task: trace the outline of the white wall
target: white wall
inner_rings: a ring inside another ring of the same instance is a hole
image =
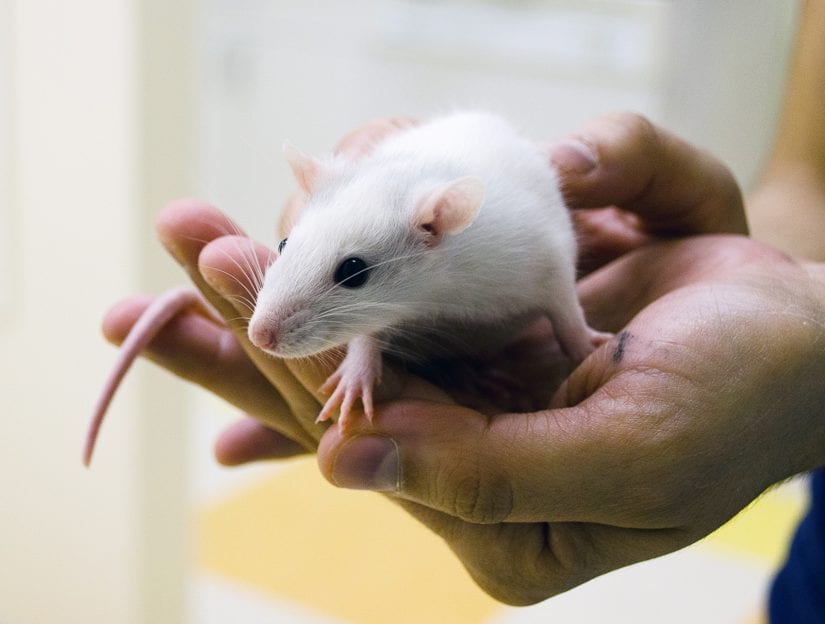
[[[630,2],[426,2],[391,0],[355,0],[345,3],[322,0],[245,1],[205,0],[200,54],[199,127],[199,180],[203,194],[233,213],[251,231],[266,241],[274,240],[273,225],[281,201],[292,185],[279,148],[286,137],[308,151],[329,150],[336,138],[371,119],[391,115],[425,116],[460,106],[478,106],[503,112],[536,137],[557,137],[604,110],[635,109],[658,115],[659,107],[655,89],[662,67],[660,43],[665,4]]]
[[[292,184],[279,149],[285,137],[309,151],[328,150],[336,138],[369,119],[390,115],[428,115],[458,106],[486,106],[509,116],[536,137],[552,138],[569,132],[599,113],[625,109],[640,111],[726,159],[744,186],[752,182],[771,140],[798,3],[769,0],[730,0],[724,3],[639,0],[542,0],[522,4],[488,0],[431,2],[414,0],[354,0],[344,3],[321,0],[203,0],[198,107],[199,180],[203,194],[230,211],[263,240],[274,241],[273,216]]]
[[[10,0],[0,0],[0,318],[1,320],[11,297],[12,282],[10,257],[11,253],[11,212],[10,208],[11,198],[11,163],[10,152],[12,127],[10,101],[12,96],[10,87],[11,75],[11,47]]]
[[[0,621],[23,624],[48,621],[134,622],[138,552],[133,469],[129,422],[122,403],[114,417],[100,459],[107,468],[89,473],[79,463],[79,449],[96,382],[112,355],[97,336],[100,314],[116,294],[135,281],[135,244],[130,235],[134,162],[131,3],[126,0],[101,0],[77,4],[43,0],[10,2],[14,130],[11,152],[14,164],[14,200],[11,206],[13,251],[10,260],[15,276],[12,300],[0,326],[0,490],[4,498],[0,518]]]
[[[156,243],[151,242],[150,222],[159,202],[186,190],[186,126],[177,114],[189,70],[168,78],[165,72],[177,70],[186,63],[188,3],[177,3],[168,11],[160,1],[94,0],[78,3],[55,0],[7,0],[0,6],[4,45],[9,53],[12,77],[5,85],[12,97],[3,108],[13,135],[3,146],[11,158],[11,201],[3,207],[2,235],[12,243],[8,259],[12,296],[0,315],[0,609],[0,622],[14,624],[49,622],[82,623],[179,622],[184,546],[180,541],[184,505],[180,461],[185,442],[179,434],[174,457],[169,450],[172,443],[152,444],[166,432],[182,430],[181,385],[142,367],[118,397],[106,423],[92,470],[86,471],[80,463],[81,446],[93,398],[115,354],[100,336],[99,322],[106,309],[121,296],[183,278]],[[153,408],[161,399],[170,410],[162,416],[172,423],[148,437],[142,422],[156,423],[160,416]],[[170,140],[160,149],[158,136]],[[164,52],[173,60],[163,64]]]

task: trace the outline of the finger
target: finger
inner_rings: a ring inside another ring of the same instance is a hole
[[[225,317],[232,318],[237,316],[233,306],[221,297],[206,283],[198,268],[198,257],[204,246],[214,239],[231,234],[244,234],[239,226],[213,206],[193,199],[182,199],[168,204],[161,212],[156,221],[156,231],[159,239],[169,253],[185,270],[194,284],[204,295],[209,302]]]
[[[740,189],[731,173],[721,161],[635,114],[621,113],[601,117],[571,137],[547,147],[550,159],[559,172],[561,188],[568,203],[572,208],[595,208],[615,205],[640,216],[646,232],[665,236],[707,233],[748,233]]]
[[[269,381],[275,386],[284,398],[295,416],[297,424],[310,436],[319,438],[324,429],[315,424],[320,402],[315,392],[325,377],[319,364],[290,362],[272,357],[250,344],[245,331],[247,322],[254,308],[254,297],[250,298],[249,292],[257,293],[263,276],[256,270],[249,270],[247,266],[264,266],[268,264],[271,251],[245,237],[226,236],[214,240],[201,250],[199,261],[200,271],[210,286],[226,300],[233,302],[236,317],[243,319],[238,331],[239,340],[245,347],[248,354]]]
[[[506,414],[489,421],[476,412],[460,407],[405,401],[393,402],[377,409],[374,426],[360,420],[343,435],[336,427],[327,431],[320,442],[318,460],[324,476],[340,487],[388,492],[475,524],[571,520],[656,528],[653,523],[667,512],[665,501],[649,491],[635,491],[627,484],[634,474],[628,467],[638,450],[647,448],[636,431],[622,431],[639,417],[657,417],[660,403],[641,408],[634,399],[605,394],[574,408],[525,414]],[[638,509],[646,510],[644,518],[638,517]],[[600,416],[611,408],[610,418]]]
[[[216,394],[240,409],[261,418],[271,418],[271,414],[288,413],[288,407],[269,382],[251,362],[228,328],[218,325],[198,313],[179,314],[167,324],[149,344],[144,352],[147,357],[176,375],[199,385]],[[133,297],[117,303],[105,316],[102,329],[106,339],[115,344],[120,344],[151,302],[152,297]]]
[[[579,273],[584,275],[633,250],[656,241],[656,237],[643,231],[639,217],[635,214],[612,207],[572,211],[572,216],[577,239],[579,243],[577,266]]]
[[[285,459],[306,453],[307,451],[303,446],[278,432],[265,426],[256,419],[248,418],[236,423],[225,430],[218,439],[215,446],[215,455],[218,462],[226,466],[235,466],[256,461],[272,459]]]
[[[306,201],[306,194],[297,192],[288,199],[281,212],[278,223],[277,231],[279,240],[286,238],[300,217],[300,213]]]
[[[159,216],[156,225],[158,237],[172,256],[179,262],[195,285],[227,321],[237,341],[269,380],[290,378],[287,370],[276,360],[264,357],[262,353],[250,345],[246,337],[246,324],[233,303],[225,298],[208,283],[201,271],[199,259],[204,248],[211,242],[224,236],[242,233],[238,226],[214,207],[204,203],[188,199],[174,202],[166,207]],[[297,420],[288,413],[280,412],[269,414],[267,424],[308,446],[314,445],[316,441]],[[254,264],[261,259],[249,251],[252,243],[248,242],[245,247],[235,250],[240,252],[232,269],[250,279],[260,274],[262,264]],[[239,291],[234,291],[237,296],[248,300],[255,292],[251,280],[243,283]],[[284,396],[291,410],[293,405]]]
[[[779,253],[767,247],[755,244],[747,237],[721,235],[695,237],[651,244],[627,254],[610,264],[580,280],[577,288],[580,300],[590,323],[597,327],[616,332],[625,327],[641,309],[672,291],[695,284],[718,281],[733,273],[757,269],[764,263],[788,262]]]
[[[371,122],[347,134],[336,146],[336,153],[345,155],[355,159],[359,158],[367,154],[380,142],[388,136],[401,130],[413,127],[418,124],[416,119],[408,117],[395,117],[381,119]]]

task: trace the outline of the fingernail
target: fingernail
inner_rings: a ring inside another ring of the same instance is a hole
[[[332,480],[337,486],[352,489],[379,491],[398,491],[400,484],[400,464],[397,444],[391,438],[373,435],[362,435],[347,441],[338,453],[332,471]]]
[[[582,141],[575,139],[565,139],[549,147],[550,159],[557,168],[565,172],[584,174],[588,173],[596,167],[598,160],[592,148]]]

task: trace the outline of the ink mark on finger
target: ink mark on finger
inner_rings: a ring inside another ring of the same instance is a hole
[[[612,360],[614,364],[620,363],[623,359],[625,353],[626,345],[631,336],[630,332],[624,331],[617,336],[618,340],[612,355]]]

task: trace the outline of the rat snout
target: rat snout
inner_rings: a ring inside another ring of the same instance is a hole
[[[252,344],[261,349],[268,351],[273,351],[277,344],[277,332],[273,323],[265,319],[253,319],[248,328],[248,336]]]

